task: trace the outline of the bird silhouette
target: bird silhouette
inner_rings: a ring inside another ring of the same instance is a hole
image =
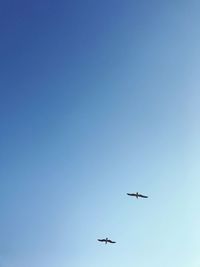
[[[139,196],[141,198],[148,198],[148,196],[143,195],[138,193],[138,192],[134,193],[127,193],[127,195],[136,197],[138,200]]]
[[[110,243],[116,243],[116,242],[111,240],[107,238],[105,239],[96,239],[100,242],[105,242],[105,244]]]

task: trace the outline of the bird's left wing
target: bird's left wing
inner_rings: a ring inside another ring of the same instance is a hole
[[[127,195],[132,196],[136,196],[136,194],[134,193],[127,193]]]

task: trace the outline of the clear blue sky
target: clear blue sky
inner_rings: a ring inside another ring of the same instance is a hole
[[[200,181],[200,94],[199,90],[200,50],[200,2],[194,0],[170,1],[142,0],[89,0],[49,1],[45,0],[25,1],[2,0],[0,4],[0,212],[0,267],[120,267],[124,266],[159,267],[200,267],[200,226],[200,199],[199,195]],[[149,195],[149,200],[138,200],[127,197],[125,193],[137,191]],[[96,239],[108,237],[118,242],[114,245],[99,244]]]

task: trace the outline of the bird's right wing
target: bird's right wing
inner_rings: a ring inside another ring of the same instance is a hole
[[[96,239],[100,242],[105,242],[105,239]]]
[[[136,196],[136,194],[134,193],[127,193],[127,195],[132,196]]]
[[[148,198],[149,197],[141,194],[137,196],[144,198]]]
[[[117,242],[110,240],[106,240],[110,243],[115,243]]]

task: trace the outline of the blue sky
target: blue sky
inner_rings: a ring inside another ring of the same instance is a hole
[[[2,0],[0,4],[0,74],[0,208],[1,212],[0,229],[0,266],[4,267],[62,267],[67,266],[74,267],[131,266],[136,265],[152,267],[200,267],[199,246],[200,232],[198,223],[200,219],[199,183],[200,137],[200,101],[199,84],[200,32],[199,1],[148,1],[118,0],[58,1],[37,0],[32,2],[22,1]],[[148,200],[137,200],[127,197],[125,193],[137,191],[150,195]],[[95,239],[108,237],[118,242],[112,246],[99,244]]]

